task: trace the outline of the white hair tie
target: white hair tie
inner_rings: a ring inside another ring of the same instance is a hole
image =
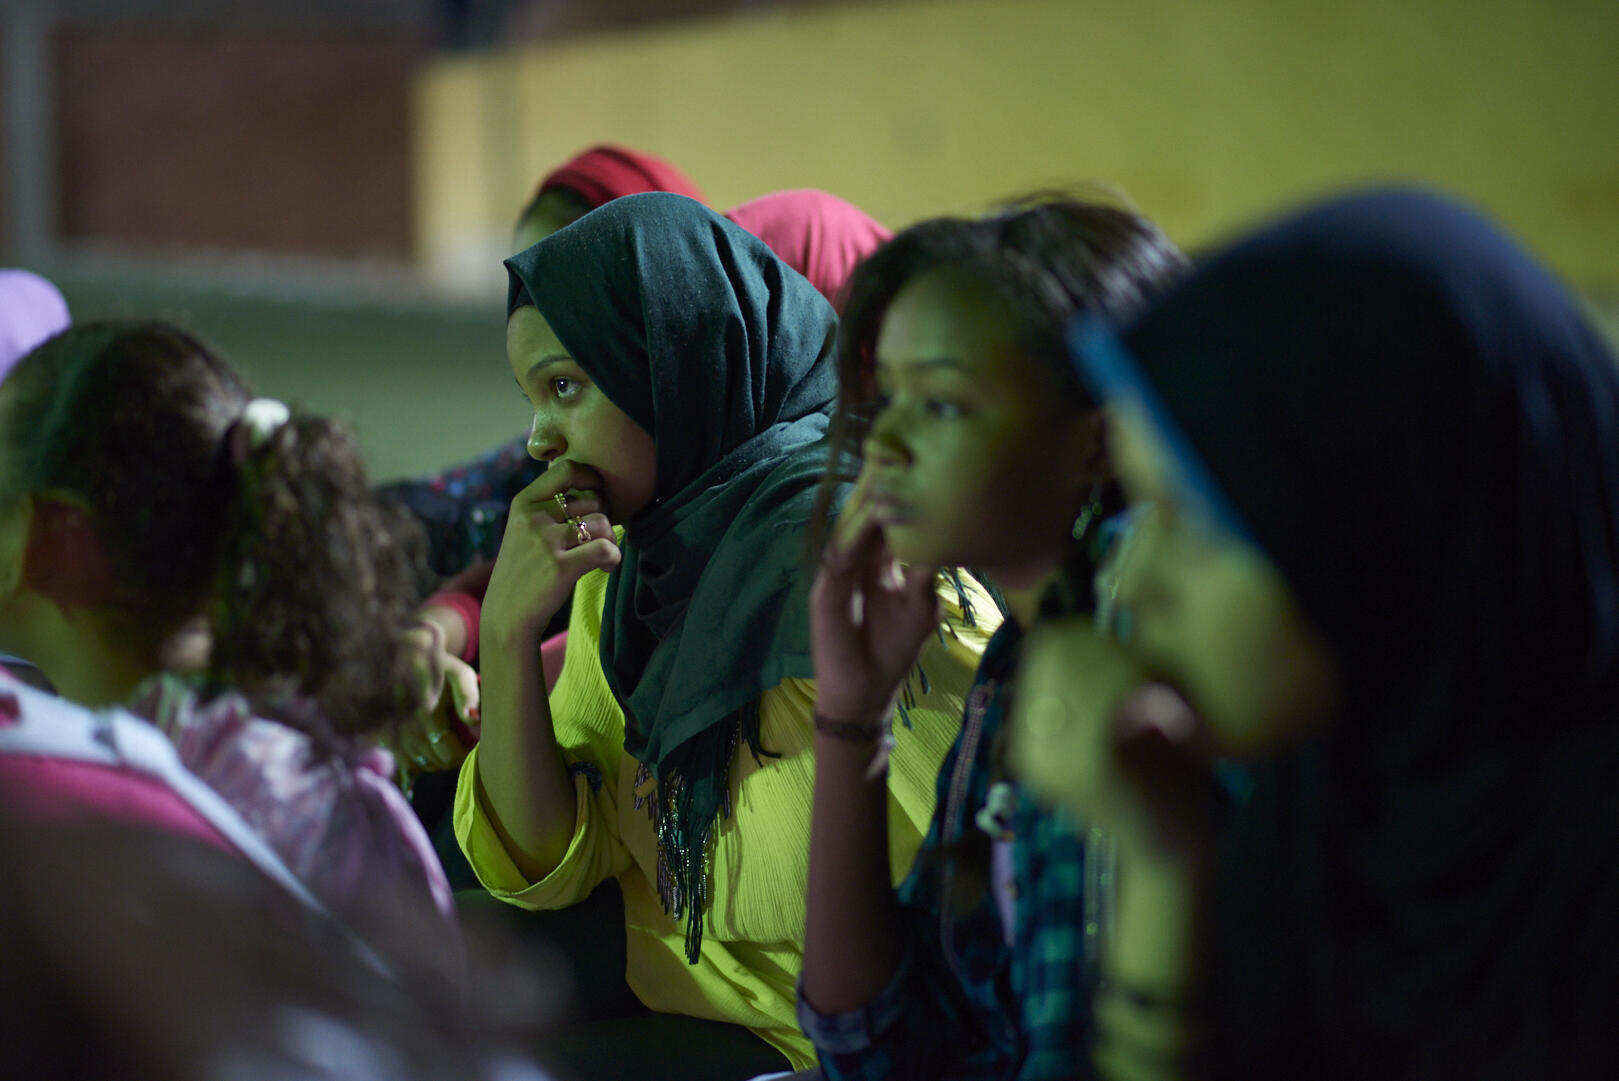
[[[290,410],[282,401],[269,398],[255,398],[248,402],[239,418],[231,424],[226,434],[226,448],[231,462],[238,466],[253,452],[263,447],[290,418]]]
[[[271,398],[253,398],[244,409],[241,420],[250,434],[250,447],[255,450],[263,446],[290,418],[290,410],[282,401]]]

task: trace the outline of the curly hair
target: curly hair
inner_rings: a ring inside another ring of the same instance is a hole
[[[162,635],[200,614],[208,620],[212,641],[207,675],[211,685],[239,690],[267,708],[293,694],[315,700],[331,729],[348,736],[374,730],[408,713],[414,684],[401,636],[412,615],[416,569],[425,552],[419,528],[404,512],[378,502],[367,487],[357,447],[337,422],[296,413],[257,446],[231,437],[253,395],[239,375],[193,336],[161,322],[92,322],[71,327],[35,350],[8,376],[0,406],[0,483],[12,497],[49,490],[72,493],[89,504],[116,580],[128,595],[126,614]]]

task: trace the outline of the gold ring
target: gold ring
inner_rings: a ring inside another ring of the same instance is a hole
[[[575,529],[579,544],[583,544],[589,542],[592,538],[591,534],[588,528],[581,519],[570,517],[568,521]]]
[[[553,497],[561,512],[566,517],[567,515],[567,497],[565,491],[558,491]]]

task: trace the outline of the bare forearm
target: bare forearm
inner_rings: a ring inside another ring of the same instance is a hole
[[[1203,1021],[1197,995],[1201,957],[1200,911],[1207,870],[1176,861],[1130,860],[1130,852],[1120,852],[1118,915],[1103,963],[1103,985],[1096,1002],[1098,1038],[1095,1054],[1098,1073],[1108,1081],[1189,1081],[1202,1076],[1198,1044]]]
[[[899,961],[898,914],[891,883],[888,846],[886,774],[868,781],[864,775],[875,750],[875,742],[849,742],[818,733],[815,740],[816,772],[811,839],[810,872],[803,980],[805,997],[822,1013],[840,1013],[865,1005],[892,980]]]
[[[482,725],[476,772],[479,793],[496,831],[519,869],[532,881],[545,877],[560,863],[575,829],[575,794],[555,735],[539,657],[538,637],[532,642],[486,642],[484,648]]]
[[[444,605],[428,604],[419,610],[418,619],[435,623],[443,632],[443,650],[456,658],[466,654],[469,637],[469,631],[460,611]]]

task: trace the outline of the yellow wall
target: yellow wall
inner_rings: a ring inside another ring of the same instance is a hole
[[[430,275],[459,292],[500,290],[498,266],[516,211],[539,175],[588,143],[610,139],[663,154],[683,166],[721,208],[775,188],[818,185],[843,195],[894,226],[1033,188],[1095,179],[1117,185],[1188,248],[1203,245],[1280,206],[1330,188],[1369,179],[1416,178],[1466,196],[1491,211],[1578,285],[1619,290],[1619,3],[1609,0],[917,0],[726,18],[437,62],[421,73],[416,96],[418,254]]]

